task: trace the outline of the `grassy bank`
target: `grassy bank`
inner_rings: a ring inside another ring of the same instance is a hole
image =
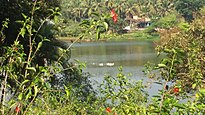
[[[159,39],[159,35],[156,33],[151,35],[147,33],[144,31],[134,31],[136,32],[131,32],[123,34],[101,34],[101,39],[100,37],[99,41],[120,41],[135,40],[147,40],[154,41]],[[79,41],[86,42],[97,41],[96,36],[97,35],[87,35],[81,40]],[[60,37],[60,39],[68,41],[74,41],[80,37]]]
[[[118,35],[111,37],[107,38],[110,40],[155,40],[159,39],[159,35],[157,34],[151,35],[143,31],[134,31],[136,32],[132,32],[124,34]]]

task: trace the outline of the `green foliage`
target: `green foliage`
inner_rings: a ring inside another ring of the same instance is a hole
[[[81,22],[81,25],[84,29],[85,30],[84,33],[87,33],[91,35],[96,32],[96,39],[99,39],[100,38],[100,34],[107,31],[108,30],[108,26],[107,19],[111,16],[109,16],[105,14],[100,15],[97,13],[93,13],[91,14],[92,16],[93,17],[89,20],[85,20]]]
[[[166,66],[162,67],[164,71],[162,75],[165,79],[169,81],[173,80],[176,81],[183,86],[186,90],[190,90],[190,88],[196,89],[196,85],[199,89],[199,87],[203,87],[202,82],[204,79],[204,58],[203,60],[204,54],[204,43],[203,34],[204,30],[203,19],[201,19],[196,22],[190,27],[189,31],[181,32],[181,34],[171,34],[171,38],[167,41],[169,43],[163,43],[162,47],[158,47],[158,52],[163,52],[167,54],[167,58],[163,59],[161,63],[165,65]],[[168,40],[167,36],[164,38]]]
[[[184,17],[187,22],[191,22],[194,18],[193,14],[199,11],[201,7],[202,8],[205,4],[205,1],[203,0],[175,0],[175,9]]]
[[[88,79],[89,75],[82,72],[82,68],[86,65],[77,60],[79,67],[68,62],[70,54],[69,48],[72,47],[59,41],[54,38],[55,30],[55,25],[49,23],[48,19],[54,18],[55,22],[59,20],[54,16],[59,15],[58,8],[47,9],[53,6],[55,1],[47,3],[49,1],[14,1],[14,5],[9,1],[0,1],[11,7],[0,6],[6,11],[14,11],[13,7],[19,9],[24,10],[18,14],[13,14],[9,19],[5,19],[7,14],[1,11],[2,16],[1,21],[2,23],[0,33],[0,72],[1,90],[0,106],[1,114],[75,114],[80,114],[84,115],[89,114],[97,114],[101,115],[108,114],[120,114],[124,115],[135,114],[184,114],[205,114],[205,105],[204,100],[205,92],[204,79],[205,73],[205,39],[204,41],[205,26],[204,17],[195,19],[189,26],[183,28],[187,31],[181,31],[177,29],[167,29],[165,34],[161,35],[161,45],[157,47],[158,54],[166,55],[160,63],[154,66],[147,64],[144,71],[151,76],[153,69],[160,73],[160,76],[155,75],[158,79],[157,83],[161,84],[162,88],[157,95],[149,98],[141,81],[133,81],[127,78],[120,67],[116,78],[106,74],[102,83],[94,91],[91,84],[90,80]],[[99,12],[95,13],[90,13],[91,19],[81,23],[89,32],[97,33],[97,39],[101,33],[107,31],[112,25],[109,21],[110,17],[105,14],[99,15]],[[172,15],[168,15],[159,21],[167,23],[161,24],[166,28],[170,28],[174,22],[171,18],[176,18]],[[118,6],[118,12],[122,12],[126,2],[113,1],[107,4],[109,7],[113,7],[112,2],[116,2]],[[150,2],[137,1],[141,4],[149,3]],[[162,3],[166,6],[169,2],[167,1]],[[123,13],[119,16],[123,19]],[[23,7],[28,8],[25,12]],[[10,35],[13,32],[17,34]],[[167,84],[171,82],[171,86]],[[42,10],[43,15],[40,14]],[[161,14],[165,15],[166,13]]]
[[[182,30],[187,31],[188,31],[188,30],[190,26],[188,23],[184,22],[180,22],[180,24],[179,22],[177,26]]]
[[[178,21],[177,18],[176,14],[172,13],[173,14],[169,14],[166,16],[161,18],[157,21],[155,25],[159,28],[163,28],[168,29],[174,27]]]
[[[151,104],[149,111],[152,113],[168,114],[172,114],[172,112],[176,112],[180,114],[195,114],[197,113],[204,114],[204,103],[202,98],[204,89],[204,78],[205,80],[204,65],[205,62],[204,57],[205,57],[204,52],[205,52],[204,47],[205,40],[204,39],[204,18],[200,18],[195,20],[190,26],[190,28],[186,31],[182,30],[174,31],[171,30],[161,35],[161,44],[157,48],[158,54],[166,55],[161,61],[161,62],[155,66],[151,66],[147,65],[146,73],[153,76],[152,69],[160,71],[160,75],[156,77],[159,79],[159,84],[162,84],[163,89],[158,93],[160,94],[153,98],[153,104]],[[186,102],[180,101],[184,99],[188,100]],[[169,82],[172,85],[168,85]]]
[[[64,86],[66,90],[57,90],[49,89],[45,91],[42,95],[33,102],[32,106],[28,110],[28,114],[73,114],[71,115],[78,114],[100,114],[100,115],[113,113],[122,114],[145,114],[146,112],[145,103],[143,103],[147,101],[146,95],[147,95],[143,90],[142,81],[135,82],[130,80],[123,74],[122,69],[123,68],[119,68],[119,73],[116,77],[106,76],[105,75],[104,82],[98,86],[97,90],[99,91],[97,97],[96,94],[90,93],[88,97],[87,96],[87,101],[78,100],[79,96],[76,92],[75,94],[76,89],[73,89],[72,85],[68,86]],[[106,108],[110,108],[110,112],[107,111]]]
[[[156,1],[150,0],[152,1],[137,1],[129,0],[125,1],[111,0],[101,0],[97,1],[89,0],[84,1],[74,0],[67,1],[65,0],[61,0],[62,15],[63,13],[62,18],[67,22],[68,20],[72,20],[78,24],[78,23],[83,21],[84,23],[84,20],[89,21],[97,19],[93,16],[94,12],[96,14],[101,14],[102,19],[105,15],[110,15],[111,10],[113,9],[115,10],[118,17],[118,21],[119,22],[115,23],[111,19],[111,17],[107,18],[106,23],[108,24],[109,28],[108,27],[109,33],[114,33],[122,34],[123,32],[123,28],[128,25],[129,22],[125,21],[127,17],[138,16],[144,16],[152,18],[155,17],[161,17],[165,16],[171,12],[173,11],[173,1],[164,0]],[[97,36],[95,37],[99,38],[98,37],[102,31],[102,29],[97,29]],[[79,31],[78,26],[76,26],[74,30],[77,30],[73,33],[78,33]],[[66,28],[65,33],[69,33],[70,29]],[[89,24],[92,29],[91,25],[93,25],[94,24]],[[69,27],[72,25],[66,25]],[[80,29],[81,32],[85,32],[83,31]],[[93,32],[90,33],[93,34]]]
[[[147,100],[147,95],[145,91],[143,91],[142,81],[139,81],[135,82],[130,80],[126,77],[122,71],[122,68],[119,68],[119,72],[116,78],[114,77],[109,76],[105,76],[105,78],[103,82],[104,83],[100,85],[100,95],[103,95],[100,97],[100,101],[101,99],[103,103],[108,104],[107,106],[112,107],[112,111],[116,111],[116,113],[127,114],[134,114],[138,113],[145,114],[144,102],[148,101]]]
[[[81,69],[77,69],[74,65],[68,63],[70,56],[69,52],[70,45],[69,47],[63,42],[61,42],[54,38],[54,34],[53,29],[55,25],[48,21],[51,17],[55,17],[55,15],[59,15],[58,8],[50,9],[42,9],[51,13],[46,17],[37,16],[42,7],[37,7],[45,2],[41,1],[36,1],[30,2],[25,2],[25,4],[30,4],[32,5],[30,13],[31,16],[23,13],[20,14],[22,18],[17,16],[16,20],[7,20],[2,22],[1,34],[0,39],[1,43],[0,50],[1,51],[0,58],[0,69],[1,93],[0,104],[1,114],[27,114],[38,99],[37,98],[44,100],[44,94],[55,95],[55,90],[62,90],[64,91],[57,96],[64,94],[69,95],[69,93],[66,87],[71,86],[75,90],[74,94],[79,96],[77,99],[81,101],[86,101],[88,94],[92,93],[92,88],[89,83],[90,83],[87,76],[83,74]],[[14,31],[19,33],[13,35],[12,40],[7,36],[11,36],[6,32],[14,32]],[[13,23],[15,27],[18,27],[18,31],[14,29],[8,24]],[[57,99],[57,97],[50,96],[52,100],[52,98]],[[8,8],[8,11],[10,7],[14,7],[11,4]],[[52,93],[45,93],[49,91]]]
[[[125,1],[109,0],[101,0],[97,1],[89,0],[83,1],[75,0],[65,1],[67,0],[62,0],[61,3],[62,13],[62,17],[65,21],[66,22],[68,20],[72,20],[77,24],[73,24],[76,25],[84,20],[91,20],[93,19],[92,15],[93,13],[102,14],[108,15],[113,8],[116,12],[118,16],[118,22],[114,24],[111,19],[107,20],[106,22],[107,22],[109,26],[108,31],[109,29],[108,33],[117,33],[122,34],[123,32],[123,28],[128,25],[126,19],[131,17],[134,16],[144,17],[148,17],[152,19],[152,23],[153,27],[168,28],[166,29],[171,28],[174,26],[178,26],[178,22],[180,28],[185,29],[187,25],[184,23],[180,23],[180,18],[183,18],[177,15],[181,14],[184,17],[187,22],[191,22],[200,9],[204,6],[204,1],[202,0],[154,0],[140,1],[142,0],[137,1],[129,0]],[[67,23],[67,28],[63,33],[66,37],[66,33],[75,33],[71,35],[80,35],[79,33],[85,31],[81,30],[78,26],[73,27],[76,28],[72,31],[68,27],[72,26],[68,24]],[[150,35],[151,34],[155,34],[154,28],[153,28],[149,30]],[[101,33],[101,29],[98,29],[96,38],[97,37],[101,34],[98,33]]]
[[[80,25],[80,23],[77,23],[71,20],[69,20],[64,24],[67,25],[60,36],[65,37],[77,37],[82,34],[83,29],[82,28]]]
[[[35,22],[36,27],[39,27],[38,23],[39,24],[41,24],[41,20],[49,16],[51,17],[53,16],[50,15],[54,13],[50,10],[47,9],[55,9],[55,7],[59,7],[59,1],[57,0],[53,0],[52,2],[47,0],[39,1],[38,0],[34,2],[35,1],[30,1],[24,0],[20,1],[16,0],[12,1],[6,0],[2,0],[4,1],[0,1],[0,4],[2,4],[0,7],[1,11],[0,12],[0,22],[4,21],[7,17],[10,20],[9,27],[13,27],[6,30],[5,31],[6,34],[10,39],[15,40],[16,35],[17,36],[19,29],[22,26],[15,21],[21,21],[25,19],[25,16],[31,17],[33,15],[34,18],[33,19]],[[32,10],[34,3],[36,6],[38,6],[33,9]],[[32,14],[31,12],[33,10],[37,13]],[[36,28],[35,28],[36,30],[38,29]],[[23,14],[25,15],[22,15]],[[9,43],[9,40],[8,41]]]

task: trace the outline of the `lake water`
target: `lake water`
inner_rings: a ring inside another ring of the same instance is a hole
[[[119,71],[118,70],[118,69],[121,65],[123,68],[123,72],[128,75],[129,73],[129,78],[135,80],[139,80],[143,79],[144,80],[144,84],[150,84],[152,87],[146,90],[154,95],[157,91],[159,87],[157,84],[149,83],[147,83],[154,80],[152,80],[147,78],[142,71],[142,70],[144,66],[148,61],[151,62],[159,62],[159,60],[155,52],[155,46],[153,42],[149,41],[114,41],[112,42],[97,42],[81,43],[77,43],[73,46],[72,50],[72,54],[71,61],[74,61],[74,59],[80,60],[82,62],[86,63],[87,68],[82,69],[85,72],[89,72],[91,75],[91,80],[95,80],[99,82],[102,82],[103,78],[105,75],[109,75],[116,76]]]

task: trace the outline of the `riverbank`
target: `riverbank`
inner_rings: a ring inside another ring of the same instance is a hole
[[[81,39],[78,38],[80,37],[60,37],[61,40],[68,41],[72,42],[78,39],[80,39],[77,41],[82,42],[88,42],[103,41],[127,41],[132,40],[147,41],[156,41],[160,39],[158,38],[160,38],[158,33],[156,33],[152,35],[149,34],[143,31],[134,31],[136,32],[132,32],[123,34],[101,34],[101,38],[99,40],[95,38],[97,36],[93,35],[88,35]]]

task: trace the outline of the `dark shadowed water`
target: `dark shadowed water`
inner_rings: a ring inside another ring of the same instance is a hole
[[[82,62],[86,63],[87,67],[87,68],[83,69],[84,72],[89,72],[91,75],[91,79],[100,82],[102,82],[104,76],[110,74],[108,75],[116,76],[118,72],[119,72],[118,69],[121,65],[123,68],[123,72],[128,75],[129,73],[129,78],[135,80],[139,80],[143,79],[144,80],[144,84],[149,84],[146,82],[153,81],[146,77],[145,78],[144,72],[143,74],[142,70],[144,66],[148,61],[150,62],[154,62],[154,63],[159,61],[155,52],[155,46],[153,42],[149,41],[116,41],[112,42],[98,42],[80,43],[76,43],[72,49],[72,54],[71,61],[74,61],[74,59],[80,60]],[[159,87],[155,84],[151,84],[153,88],[147,90],[152,93],[156,92],[156,91]]]

